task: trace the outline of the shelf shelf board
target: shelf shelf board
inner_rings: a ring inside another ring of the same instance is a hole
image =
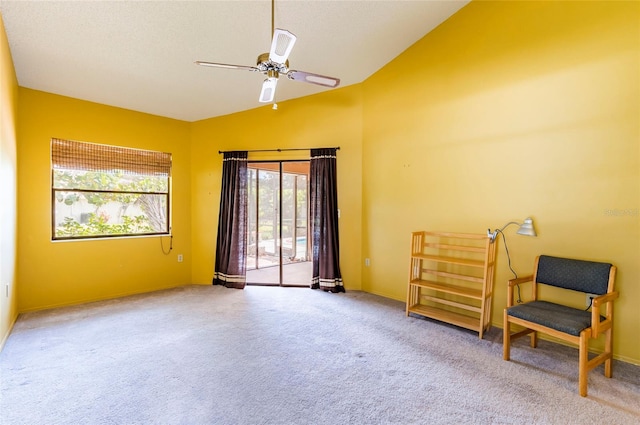
[[[432,255],[417,253],[413,253],[411,257],[415,258],[430,261],[445,263],[481,268],[485,268],[485,262],[483,261],[472,260],[460,258],[451,257],[447,257]]]
[[[440,283],[426,280],[411,280],[411,285],[446,293],[475,299],[482,300],[482,290],[473,288],[468,288],[457,286]]]
[[[439,308],[420,304],[409,306],[408,312],[417,314],[434,319],[450,323],[457,326],[475,331],[480,333],[480,319],[468,316]]]

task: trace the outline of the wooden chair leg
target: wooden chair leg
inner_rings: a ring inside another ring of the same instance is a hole
[[[531,348],[536,348],[537,346],[537,331],[533,331],[533,329],[530,334],[530,344]]]
[[[607,378],[612,378],[612,361],[613,343],[612,338],[613,340],[613,331],[611,328],[606,331],[605,335],[605,351],[609,356],[605,363],[605,369],[604,373]]]
[[[504,313],[503,320],[503,359],[509,362],[510,358],[510,323],[508,320],[508,316],[507,311],[505,308]]]
[[[587,397],[588,377],[588,371],[587,367],[588,359],[588,339],[584,331],[580,334],[579,349],[579,392],[582,397]]]

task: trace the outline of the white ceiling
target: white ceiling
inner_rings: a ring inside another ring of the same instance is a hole
[[[193,1],[46,1],[0,0],[0,7],[19,84],[24,87],[181,120],[193,121],[259,107],[258,97],[264,75],[252,72],[202,67],[194,64],[195,60],[254,66],[258,55],[269,50],[271,39],[271,0]],[[342,87],[362,82],[465,5],[469,1],[379,1],[277,0],[275,4],[275,27],[289,30],[298,37],[289,59],[291,68],[340,78]],[[315,85],[291,81],[281,77],[275,99],[281,101],[313,94],[330,89]]]

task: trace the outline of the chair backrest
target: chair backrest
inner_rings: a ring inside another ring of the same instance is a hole
[[[536,273],[536,282],[577,291],[599,295],[606,294],[608,291],[609,273],[613,264],[572,259],[562,258],[543,255],[539,256],[538,265]]]

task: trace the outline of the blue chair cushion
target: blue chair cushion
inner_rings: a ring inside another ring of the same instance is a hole
[[[587,328],[591,327],[591,312],[544,301],[533,301],[522,304],[520,304],[507,308],[507,315],[536,323],[561,332],[576,336],[579,336],[581,331]],[[600,321],[604,320],[603,316]]]
[[[607,293],[608,287],[609,275],[612,265],[608,263],[604,263],[563,258],[541,255],[538,262],[538,266],[536,274],[536,281],[540,283],[587,293],[602,295]]]

